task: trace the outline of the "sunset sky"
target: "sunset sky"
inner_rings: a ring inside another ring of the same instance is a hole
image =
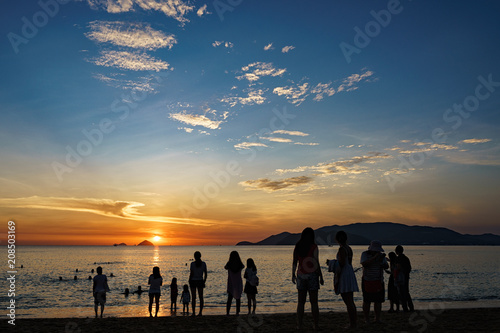
[[[447,227],[462,233],[500,233],[500,32],[499,1],[240,1],[134,0],[28,1],[6,0],[1,3],[0,160],[0,221],[16,220],[18,244],[134,244],[160,236],[156,244],[233,244],[241,240],[256,241],[283,231],[300,232],[304,227],[381,221]]]

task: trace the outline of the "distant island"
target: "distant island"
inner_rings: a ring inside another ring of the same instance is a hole
[[[331,245],[336,244],[334,238],[337,231],[344,230],[348,236],[348,243],[352,245],[369,245],[371,240],[379,240],[384,244],[393,245],[397,244],[406,245],[500,245],[500,236],[489,233],[480,235],[461,234],[452,230],[441,227],[417,226],[409,226],[404,224],[388,222],[375,222],[371,223],[357,223],[341,226],[337,225],[321,227],[315,230],[316,242],[321,245]],[[235,245],[295,245],[300,237],[300,233],[295,233],[283,232],[279,234],[270,236],[258,242],[241,241]]]
[[[116,243],[112,246],[127,246],[127,244],[126,243],[122,243],[116,244]]]
[[[145,240],[143,241],[136,246],[154,246],[154,244],[147,240]]]

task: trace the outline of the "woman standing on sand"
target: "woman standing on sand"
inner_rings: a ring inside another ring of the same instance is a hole
[[[194,254],[195,261],[191,263],[190,270],[189,281],[189,285],[191,289],[192,301],[192,316],[195,316],[196,298],[196,291],[198,291],[200,302],[200,308],[198,316],[202,316],[202,314],[204,303],[203,290],[205,287],[207,276],[207,268],[206,263],[201,260],[201,254],[198,250]]]
[[[227,287],[228,297],[226,307],[226,314],[229,315],[230,310],[233,297],[236,299],[236,315],[239,315],[241,302],[241,297],[243,290],[243,284],[242,280],[241,273],[244,267],[238,252],[233,250],[230,254],[229,260],[224,268],[228,271],[228,278]]]
[[[293,254],[292,275],[292,282],[297,284],[298,294],[297,315],[298,329],[302,329],[305,301],[309,292],[309,295],[315,330],[319,329],[318,324],[319,318],[318,295],[318,291],[324,283],[319,261],[319,252],[315,240],[314,230],[308,227],[303,230],[300,239],[295,246]]]
[[[339,245],[339,249],[336,257],[340,267],[340,274],[337,278],[338,283],[335,287],[335,294],[340,294],[347,308],[349,316],[350,324],[348,328],[357,328],[357,313],[355,304],[353,298],[353,292],[357,292],[359,291],[357,282],[352,265],[353,252],[351,248],[347,243],[347,234],[343,231],[337,231],[335,238]]]
[[[149,277],[148,281],[148,285],[150,285],[149,290],[149,309],[150,317],[154,317],[152,315],[152,308],[153,300],[155,301],[156,305],[155,317],[157,317],[159,310],[159,299],[161,294],[162,278],[160,274],[160,270],[159,267],[155,266],[154,268],[153,266],[153,272]]]

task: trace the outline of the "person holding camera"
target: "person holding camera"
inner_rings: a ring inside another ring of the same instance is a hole
[[[370,323],[369,319],[371,303],[374,302],[375,323],[381,323],[380,318],[382,304],[385,300],[385,293],[383,271],[389,267],[381,242],[376,240],[372,240],[368,249],[361,254],[361,264],[363,267],[362,286],[363,300],[363,311],[366,323]]]

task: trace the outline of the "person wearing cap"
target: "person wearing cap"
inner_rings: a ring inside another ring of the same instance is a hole
[[[369,319],[371,303],[374,302],[375,323],[380,323],[380,317],[382,304],[385,300],[385,293],[383,271],[389,267],[380,241],[372,240],[367,250],[362,253],[360,262],[363,267],[362,283],[363,301],[363,311],[366,323],[370,323]]]

